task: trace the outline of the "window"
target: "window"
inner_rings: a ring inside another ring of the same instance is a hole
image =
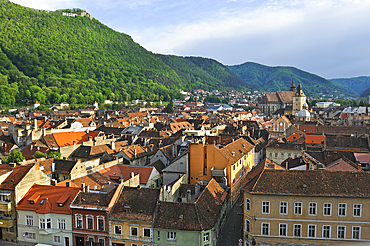
[[[209,232],[208,232],[204,234],[203,235],[203,242],[205,243],[209,242]]]
[[[157,240],[160,241],[160,231],[157,231]]]
[[[248,233],[250,233],[250,221],[246,219],[245,222],[245,231]]]
[[[87,221],[87,229],[93,229],[93,218],[90,214],[89,217],[88,215],[86,219]]]
[[[345,237],[346,230],[346,226],[338,226],[337,229],[337,238],[339,238],[344,239]]]
[[[278,153],[275,153],[275,158],[278,158]]]
[[[296,237],[301,237],[302,235],[302,225],[298,224],[295,224],[294,227],[293,235]]]
[[[323,206],[323,215],[326,216],[331,216],[332,204],[330,203],[324,203]]]
[[[325,238],[330,238],[331,236],[331,226],[329,225],[323,225],[322,230],[322,237]]]
[[[317,208],[316,210],[317,204],[318,203],[310,202],[309,205],[309,215],[316,215],[316,212]]]
[[[144,237],[151,237],[151,229],[149,228],[143,228],[143,233]]]
[[[135,243],[131,243],[131,246],[137,246],[139,245]]]
[[[26,225],[29,226],[33,226],[33,216],[26,215]]]
[[[52,227],[52,222],[51,218],[47,218],[49,219],[46,219],[46,229],[51,229]]]
[[[360,239],[360,235],[361,227],[357,226],[353,226],[352,229],[352,239]]]
[[[353,216],[356,217],[361,217],[361,209],[362,205],[360,204],[353,204]]]
[[[115,225],[114,228],[114,233],[120,235],[122,234],[122,229],[121,225]]]
[[[346,216],[346,204],[344,203],[339,203],[338,206],[338,216]]]
[[[39,221],[39,229],[45,229],[46,223],[45,224],[45,219],[40,218]]]
[[[58,229],[65,230],[66,228],[66,223],[65,219],[57,219],[58,227]]]
[[[288,202],[280,202],[280,214],[286,214],[284,215],[288,214]]]
[[[104,230],[104,217],[97,217],[97,229],[100,230]]]
[[[168,232],[168,236],[167,239],[170,240],[176,240],[176,232]]]
[[[279,224],[279,236],[287,236],[287,224]]]
[[[76,227],[79,228],[83,228],[83,226],[82,215],[76,215],[75,219],[76,217]]]
[[[302,215],[302,202],[295,202],[294,205],[294,214],[297,215]]]
[[[246,198],[246,210],[249,211],[250,211],[251,207],[251,203],[250,199]]]
[[[138,227],[130,227],[130,235],[133,236],[138,236]]]
[[[261,234],[264,235],[269,235],[269,228],[270,224],[268,223],[262,223],[261,226]]]
[[[99,238],[98,240],[99,246],[105,246],[105,240],[103,238]]]
[[[268,214],[270,213],[269,209],[270,205],[270,202],[268,201],[263,201],[262,204],[262,213],[264,214]]]
[[[308,225],[308,237],[310,237],[315,238],[316,236],[316,225]]]
[[[61,237],[59,236],[55,236],[54,234],[53,239],[53,243],[55,243],[60,244],[61,242]]]
[[[30,240],[36,240],[36,234],[34,233],[29,232],[27,236],[27,239]]]

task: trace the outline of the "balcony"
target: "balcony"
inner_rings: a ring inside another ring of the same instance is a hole
[[[113,238],[117,239],[126,240],[138,241],[147,242],[152,242],[152,238],[150,237],[134,236],[125,236],[121,234],[113,234]]]
[[[13,227],[14,220],[11,218],[8,219],[0,218],[0,227],[3,228],[8,228]]]
[[[6,212],[10,212],[12,209],[12,203],[9,201],[1,201],[0,204],[0,211]]]

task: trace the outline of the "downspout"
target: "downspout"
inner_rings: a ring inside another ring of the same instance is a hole
[[[200,244],[201,240],[200,242],[201,238],[201,236],[202,230],[201,232],[200,230],[198,239],[199,241],[199,246],[201,246],[201,242]]]

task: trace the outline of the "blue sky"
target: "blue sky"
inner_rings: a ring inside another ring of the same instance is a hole
[[[125,33],[131,36],[133,40],[154,53],[169,54],[184,56],[198,56],[212,58],[226,65],[233,65],[251,61],[271,66],[292,66],[328,78],[370,76],[370,0],[364,0],[198,0],[52,0],[11,0],[21,5],[38,9],[53,10],[64,8],[80,8],[85,10],[101,22],[117,31]]]

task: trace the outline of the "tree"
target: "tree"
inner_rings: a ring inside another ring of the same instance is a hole
[[[34,155],[33,154],[32,159],[36,159],[44,157],[48,156],[47,155],[46,153],[42,153],[41,151],[36,151]]]
[[[20,151],[16,149],[14,149],[10,154],[8,158],[4,159],[3,162],[5,164],[14,163],[18,163],[25,159]]]
[[[52,151],[54,152],[50,152],[48,155],[48,157],[58,159],[62,158],[61,157],[61,153],[56,151]]]
[[[174,111],[174,105],[172,101],[170,101],[167,105],[165,109],[165,112],[168,113],[173,113]]]

